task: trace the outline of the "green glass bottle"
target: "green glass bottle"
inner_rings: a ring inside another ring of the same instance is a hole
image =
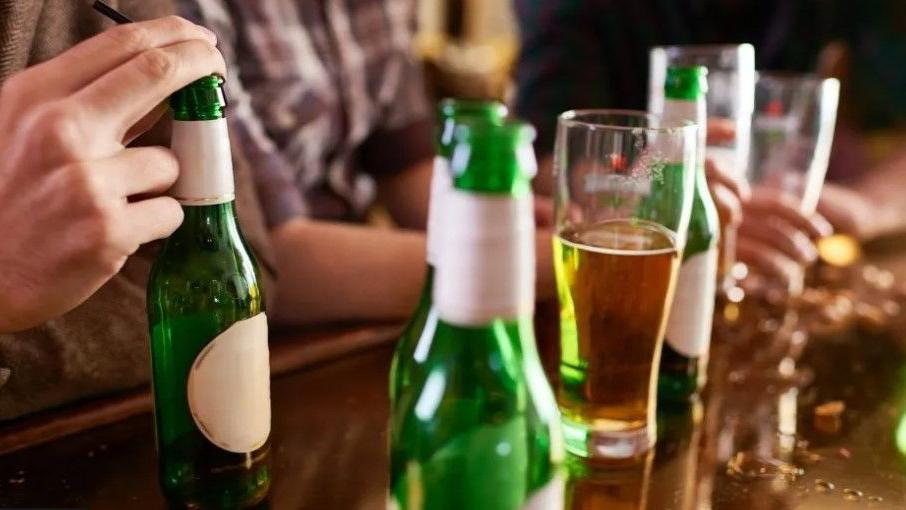
[[[268,462],[270,421],[269,367],[266,317],[256,262],[241,234],[235,217],[233,174],[220,77],[210,75],[176,92],[169,101],[174,115],[172,148],[180,163],[180,177],[170,192],[183,206],[185,221],[164,244],[151,271],[147,296],[150,331],[156,430],[161,484],[166,497],[176,505],[194,508],[236,509],[249,507],[266,498],[270,482]]]
[[[445,208],[443,198],[452,186],[449,170],[449,162],[453,147],[453,135],[456,125],[463,122],[500,124],[508,113],[507,107],[500,102],[456,99],[445,99],[438,104],[437,114],[436,149],[431,186],[427,232],[427,247],[425,280],[417,308],[405,327],[398,341],[390,372],[390,395],[391,407],[396,403],[398,393],[409,387],[423,366],[425,353],[431,338],[430,332],[436,327],[437,316],[432,307],[432,297],[435,267],[439,252],[438,243],[442,227],[442,216]]]
[[[409,391],[401,393],[391,421],[391,507],[403,510],[473,510],[562,509],[563,481],[561,472],[563,450],[558,411],[536,349],[532,319],[534,300],[534,227],[530,181],[536,170],[532,146],[533,130],[525,124],[511,122],[500,125],[460,125],[456,131],[456,143],[451,160],[454,187],[445,198],[447,210],[456,211],[454,218],[444,222],[442,246],[433,296],[438,318],[422,370]]]
[[[704,166],[704,151],[707,120],[704,95],[707,89],[707,70],[704,66],[669,67],[665,84],[665,102],[663,116],[664,120],[691,120],[700,126],[693,204],[683,257],[679,273],[662,351],[658,385],[658,401],[685,401],[697,393],[705,384],[717,279],[719,223],[716,207],[708,189]]]

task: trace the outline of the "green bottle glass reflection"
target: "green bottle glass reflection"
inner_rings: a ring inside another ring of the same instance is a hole
[[[150,331],[156,430],[161,485],[168,500],[182,507],[227,509],[248,508],[264,499],[269,489],[268,440],[270,425],[269,364],[264,304],[256,263],[239,230],[235,214],[232,163],[223,106],[222,79],[210,75],[176,92],[169,101],[174,115],[172,149],[180,162],[181,174],[171,193],[183,206],[185,221],[165,242],[151,272],[147,296]]]
[[[410,510],[473,510],[562,509],[563,487],[561,471],[563,452],[558,410],[537,353],[532,322],[534,299],[534,227],[530,181],[536,170],[532,148],[533,130],[525,124],[511,122],[500,125],[460,125],[456,131],[456,144],[450,162],[455,185],[444,200],[455,216],[444,222],[442,246],[433,296],[438,317],[419,377],[413,381],[411,391],[401,392],[391,420],[391,508]]]
[[[437,244],[441,233],[444,208],[443,196],[452,186],[449,170],[449,162],[453,147],[453,135],[456,125],[463,122],[500,124],[508,113],[507,107],[497,101],[482,101],[455,99],[445,99],[438,104],[438,125],[436,131],[436,154],[432,177],[427,234],[426,270],[423,289],[415,312],[405,327],[398,341],[390,371],[390,396],[391,406],[395,405],[399,393],[409,387],[423,368],[424,356],[438,317],[432,308],[432,296],[436,263],[439,251]]]
[[[657,440],[655,452],[655,462],[658,467],[652,479],[652,487],[658,488],[650,493],[648,508],[669,508],[679,510],[694,510],[702,507],[701,502],[709,501],[707,490],[711,473],[699,469],[700,444],[702,433],[703,406],[696,396],[687,401],[659,404],[657,411]]]
[[[707,89],[706,68],[702,66],[669,67],[665,84],[665,103],[663,115],[664,120],[691,120],[700,126],[694,196],[687,237],[662,351],[658,387],[658,401],[684,401],[696,394],[705,384],[716,288],[718,252],[719,221],[715,205],[708,189],[704,167],[704,152],[707,120],[704,95]]]

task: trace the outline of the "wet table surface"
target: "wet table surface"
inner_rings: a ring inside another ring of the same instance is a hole
[[[566,509],[699,509],[730,510],[906,508],[906,355],[890,333],[879,334],[853,329],[810,340],[793,365],[801,381],[791,386],[737,377],[732,369],[721,371],[704,406],[689,406],[659,412],[659,444],[649,456],[619,465],[593,466],[574,460],[570,464]],[[273,381],[272,488],[268,506],[275,509],[385,509],[388,466],[386,379],[393,347],[385,345],[279,377]],[[0,507],[123,509],[166,508],[157,486],[152,417],[147,414],[0,457]],[[832,402],[830,415],[816,416],[815,407]]]

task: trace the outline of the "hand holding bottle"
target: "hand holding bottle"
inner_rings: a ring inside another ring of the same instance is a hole
[[[74,308],[114,276],[141,244],[169,235],[182,221],[182,211],[174,199],[156,196],[171,186],[178,174],[178,164],[170,151],[161,147],[125,148],[130,141],[151,127],[165,110],[160,105],[172,92],[204,75],[225,72],[213,33],[180,18],[171,17],[117,27],[83,42],[55,58],[8,78],[0,89],[0,183],[0,229],[5,234],[0,253],[0,331],[14,331],[31,327]]]

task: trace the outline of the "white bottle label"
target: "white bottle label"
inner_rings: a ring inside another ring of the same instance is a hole
[[[270,380],[267,319],[263,312],[251,318],[236,322],[207,345],[197,356],[190,370],[187,387],[189,409],[198,428],[207,439],[220,448],[234,453],[247,453],[260,448],[269,436],[271,424],[270,395]]]
[[[173,121],[171,148],[179,162],[180,169],[178,179],[170,190],[170,194],[184,205],[194,206],[224,203],[234,200],[234,186],[232,161],[226,118],[206,121]]]
[[[565,488],[563,479],[560,475],[556,475],[548,484],[532,494],[526,503],[523,505],[522,510],[561,510],[564,506]]]
[[[434,290],[434,300],[440,319],[453,324],[470,326],[487,324],[497,318],[513,318],[532,314],[534,307],[535,264],[533,203],[531,194],[520,197],[473,194],[451,189],[444,198],[444,207],[449,211],[455,211],[456,221],[445,222],[442,231],[442,245],[454,248],[441,250],[437,278]]]
[[[716,290],[718,250],[714,247],[703,253],[696,254],[684,262],[680,268],[672,307],[670,313],[666,330],[666,339],[669,345],[680,354],[689,357],[698,357],[707,353],[709,348]]]
[[[444,196],[452,187],[452,179],[450,175],[446,158],[435,156],[431,183],[427,233],[427,262],[432,265],[437,265],[440,250],[439,243],[442,234],[443,214],[445,209]]]

